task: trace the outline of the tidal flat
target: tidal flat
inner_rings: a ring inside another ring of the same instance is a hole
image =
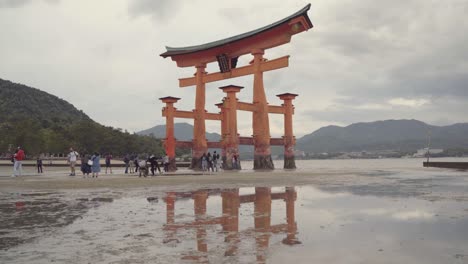
[[[97,179],[67,176],[66,168],[52,169],[43,175],[34,174],[33,168],[25,169],[24,177],[10,178],[8,168],[0,168],[0,263],[288,263],[468,263],[468,172],[433,168],[422,168],[422,159],[384,159],[378,160],[297,161],[299,169],[292,171],[278,169],[272,172],[257,172],[247,169],[240,172],[225,172],[201,175],[182,170],[175,174],[144,178],[123,174],[119,169],[108,175],[103,174]],[[242,167],[249,168],[249,163],[245,162]]]

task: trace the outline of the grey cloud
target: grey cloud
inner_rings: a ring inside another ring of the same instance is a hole
[[[378,120],[395,119],[417,119],[432,124],[453,124],[465,119],[464,114],[468,109],[465,101],[455,97],[434,98],[427,104],[420,107],[394,106],[389,105],[387,101],[371,101],[376,105],[386,106],[380,109],[364,109],[359,107],[368,102],[364,99],[355,97],[349,97],[337,100],[335,105],[322,110],[308,110],[298,113],[302,116],[307,116],[312,119],[327,123],[340,124],[349,124],[359,122],[366,122]]]
[[[31,2],[31,0],[0,0],[0,8],[16,8],[22,6]]]
[[[162,20],[170,17],[176,13],[180,5],[180,0],[156,0],[158,1],[150,0],[130,0],[128,7],[128,12],[131,17],[146,16],[150,16],[158,20]]]
[[[383,101],[396,97],[407,98],[459,97],[464,98],[468,97],[468,72],[468,52],[465,47],[468,42],[468,35],[460,33],[468,31],[468,22],[465,15],[468,5],[467,1],[439,2],[418,0],[382,2],[365,0],[363,1],[341,1],[333,8],[333,16],[326,16],[321,20],[316,21],[316,38],[309,38],[307,45],[314,45],[316,51],[321,50],[313,59],[319,62],[320,67],[313,65],[314,75],[322,84],[335,90],[339,98],[334,100],[340,104],[347,104],[346,100],[367,103]],[[320,77],[321,73],[327,80]],[[331,74],[335,70],[335,77]]]
[[[21,7],[25,5],[29,4],[33,2],[32,0],[0,0],[0,8],[16,8]],[[59,3],[60,0],[44,0],[44,2],[46,2],[50,4],[55,4]]]

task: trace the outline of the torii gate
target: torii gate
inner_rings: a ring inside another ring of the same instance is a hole
[[[296,245],[301,243],[297,237],[298,230],[295,213],[295,204],[297,197],[297,193],[294,187],[285,187],[283,192],[272,192],[271,187],[255,187],[255,194],[250,194],[240,195],[239,188],[218,190],[200,190],[193,192],[168,192],[163,200],[166,204],[166,222],[164,229],[166,236],[163,242],[179,241],[177,238],[177,230],[193,228],[196,232],[196,244],[197,252],[185,254],[182,258],[184,260],[193,260],[204,264],[207,260],[208,244],[206,240],[208,227],[211,226],[221,225],[225,237],[226,247],[224,254],[226,256],[232,256],[247,253],[245,252],[239,252],[240,236],[252,236],[255,240],[255,253],[257,262],[262,263],[266,263],[265,253],[269,246],[270,242],[270,237],[274,234],[284,234],[285,236],[281,243],[288,245]],[[176,204],[177,200],[186,198],[193,199],[194,217],[193,221],[181,222],[176,222]],[[253,204],[253,215],[254,227],[248,229],[240,230],[239,226],[240,208],[242,204]],[[272,205],[272,200],[283,200],[285,204],[285,223],[271,225]],[[220,193],[222,199],[221,210],[222,214],[219,216],[207,216],[207,201],[210,195],[216,195]]]
[[[176,48],[166,47],[167,51],[160,55],[165,58],[169,57],[176,62],[178,67],[196,67],[195,77],[179,79],[179,87],[196,86],[195,107],[193,111],[179,111],[172,106],[180,98],[170,97],[159,98],[167,105],[162,111],[167,120],[165,147],[171,163],[170,169],[175,171],[175,151],[176,141],[173,134],[173,117],[194,118],[194,134],[193,141],[188,144],[192,147],[192,158],[191,169],[201,169],[201,158],[210,146],[206,139],[205,120],[221,120],[227,133],[223,135],[222,143],[211,144],[212,147],[224,146],[223,151],[228,167],[232,165],[229,157],[238,153],[238,144],[243,143],[237,132],[236,110],[252,111],[253,137],[245,140],[254,145],[254,169],[274,169],[270,146],[274,140],[270,138],[269,120],[268,113],[279,113],[285,115],[285,134],[284,139],[274,142],[285,146],[285,168],[295,168],[294,155],[294,147],[295,141],[292,131],[292,118],[293,110],[292,101],[296,95],[287,93],[278,95],[284,102],[283,106],[269,106],[266,97],[263,80],[263,72],[289,67],[289,56],[268,60],[263,57],[264,51],[290,42],[292,36],[307,30],[313,27],[307,13],[310,8],[310,4],[288,17],[269,25],[249,32],[225,39],[196,46]],[[220,106],[222,113],[207,113],[205,109],[205,84],[209,83],[253,74],[253,103],[236,102],[235,93],[241,90],[235,85],[221,87],[227,94],[224,104]],[[253,59],[248,66],[237,67],[238,57],[246,54],[253,54]],[[205,70],[207,63],[218,61],[220,72],[208,74]]]

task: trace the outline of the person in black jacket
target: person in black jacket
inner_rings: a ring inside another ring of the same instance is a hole
[[[149,164],[150,162],[152,176],[156,175],[154,174],[156,168],[159,172],[159,174],[161,174],[161,170],[158,162],[158,158],[157,158],[153,155],[151,155],[148,160]]]

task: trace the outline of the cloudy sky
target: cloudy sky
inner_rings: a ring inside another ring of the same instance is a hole
[[[308,2],[292,0],[245,0],[229,1],[207,0],[0,0],[0,78],[32,86],[65,99],[100,123],[134,132],[164,123],[161,113],[162,104],[157,98],[170,95],[183,98],[176,106],[182,110],[191,110],[194,106],[195,87],[178,88],[178,78],[189,77],[194,73],[194,68],[177,68],[175,62],[161,57],[166,45],[175,47],[196,45],[240,34],[266,25],[288,16],[305,6]],[[271,59],[286,55],[291,55],[289,68],[265,73],[265,86],[270,104],[281,104],[276,94],[290,92],[300,94],[296,100],[295,131],[298,137],[327,125],[348,125],[352,123],[391,119],[417,119],[436,125],[445,125],[460,122],[468,122],[468,0],[435,1],[431,0],[314,0],[309,15],[315,28],[292,37],[291,43],[278,48],[267,50],[264,57]],[[244,101],[252,101],[252,76],[207,84],[207,111],[214,112],[223,95],[217,87],[229,84],[245,86],[239,97]],[[247,113],[239,113],[239,128],[242,135],[251,135],[251,116]],[[281,136],[283,125],[281,116],[270,115],[272,136]],[[209,131],[219,132],[219,124],[209,120],[207,127]],[[251,58],[247,55],[240,58],[240,64],[246,64]],[[210,73],[218,70],[216,64],[207,66]]]

